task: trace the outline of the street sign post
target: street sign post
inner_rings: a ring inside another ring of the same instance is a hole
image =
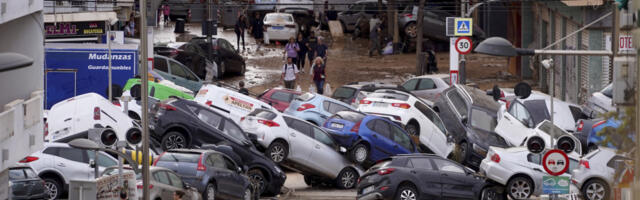
[[[542,164],[545,171],[549,174],[553,176],[558,176],[565,173],[568,170],[569,166],[569,160],[567,155],[561,150],[557,149],[554,149],[547,151],[544,155],[542,160]]]
[[[468,37],[459,37],[455,42],[455,48],[457,52],[464,55],[470,53],[470,52],[472,48],[472,43],[470,38]]]
[[[459,38],[455,37],[451,37],[450,40],[449,64],[450,70],[450,83],[452,84],[456,84],[460,82],[458,82],[459,74],[459,62],[458,64],[459,59],[459,55],[458,51],[454,50],[456,49],[455,45],[456,41]]]
[[[473,27],[472,18],[455,18],[454,23],[454,35],[457,36],[472,36],[473,30],[472,31]]]

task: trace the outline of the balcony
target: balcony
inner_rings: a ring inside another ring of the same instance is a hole
[[[5,105],[3,110],[0,114],[0,172],[13,165],[33,152],[40,150],[43,146],[44,135],[43,110],[43,91],[37,91],[32,93],[30,99],[26,100],[20,99],[15,100]]]
[[[91,12],[117,11],[123,7],[134,7],[134,0],[44,0],[44,14],[63,13]]]

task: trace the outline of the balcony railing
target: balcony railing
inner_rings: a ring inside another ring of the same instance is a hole
[[[51,13],[67,13],[80,12],[103,11],[113,11],[118,9],[122,7],[134,7],[134,0],[44,0],[44,12],[48,14]]]

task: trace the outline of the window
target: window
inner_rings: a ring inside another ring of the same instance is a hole
[[[611,168],[616,169],[616,165],[619,165],[616,163],[621,163],[619,164],[624,165],[623,161],[631,161],[629,160],[631,159],[620,156],[614,156],[612,159],[607,162],[607,166]]]
[[[433,169],[430,159],[426,158],[411,158],[410,161],[412,164],[414,169],[415,168],[430,170],[434,170]]]
[[[332,104],[328,101],[323,101],[323,109],[328,112],[330,112],[330,104]]]
[[[217,154],[212,154],[209,158],[211,161],[213,167],[221,169],[227,169],[227,167],[225,161],[223,160],[221,155]]]
[[[468,108],[466,103],[462,96],[455,90],[451,90],[446,94],[452,105],[450,106],[453,107],[454,107],[457,112],[460,116],[462,118],[463,118],[467,117],[468,113]]]
[[[472,109],[472,110],[470,122],[472,127],[491,132],[494,131],[495,128],[497,124],[497,120],[496,117],[489,113],[485,111],[478,109]]]
[[[371,122],[375,122],[372,130],[373,130],[379,134],[380,134],[387,138],[391,138],[390,135],[391,135],[390,132],[389,124],[387,122],[380,120],[374,120]]]
[[[408,81],[403,84],[402,87],[409,91],[412,91],[416,89],[416,86],[419,80],[420,79],[412,79]]]
[[[345,106],[334,103],[329,103],[329,107],[328,111],[329,113],[334,114],[338,112],[348,110],[353,110]]]
[[[271,95],[271,99],[284,102],[290,102],[291,100],[291,95],[290,93],[280,92],[275,92]]]
[[[392,125],[390,126],[393,133],[393,141],[394,141],[407,150],[411,151],[415,150],[413,148],[413,145],[410,138],[403,130],[396,126]]]
[[[396,92],[392,90],[390,91],[384,91],[372,93],[367,96],[367,97],[372,98],[377,98],[390,99],[403,101],[407,101],[409,97],[410,96],[400,93],[396,93]]]
[[[38,176],[33,169],[29,168],[23,168],[26,174],[27,178],[37,178]]]
[[[614,85],[610,84],[602,90],[601,93],[605,96],[609,98],[612,98],[613,86]]]
[[[240,128],[235,124],[232,122],[228,120],[225,120],[225,126],[223,132],[227,135],[228,135],[241,142],[247,141],[244,134]]]
[[[154,60],[154,69],[160,70],[160,71],[164,72],[168,72],[167,61],[166,59],[158,57],[155,57]]]
[[[356,89],[347,87],[340,87],[336,89],[332,95],[334,98],[339,99],[345,99],[353,97],[356,91]]]
[[[24,179],[26,178],[23,170],[21,169],[23,168],[16,168],[18,169],[13,169],[9,170],[9,180],[13,180]]]
[[[336,145],[333,142],[333,141],[326,133],[315,127],[313,127],[314,135],[314,139],[328,146],[333,147]]]
[[[437,88],[433,80],[432,79],[424,78],[426,79],[421,79],[419,84],[417,90],[424,90],[433,89]]]
[[[339,112],[334,115],[334,117],[338,119],[343,119],[352,122],[356,123],[360,121],[365,117],[367,116],[362,113],[356,112],[343,111],[345,112]]]
[[[292,22],[294,21],[292,17],[288,15],[282,14],[267,14],[265,18],[265,21],[270,22],[277,22],[279,21]]]
[[[182,66],[184,71],[185,71],[186,75],[186,79],[193,81],[199,81],[199,79],[197,77],[191,70],[184,66]]]
[[[440,159],[433,159],[439,171],[446,172],[461,173],[465,174],[465,170],[456,164],[452,162],[446,160]]]
[[[446,128],[445,127],[439,116],[427,106],[422,103],[418,101],[413,105],[419,110],[419,111],[429,119],[432,123],[438,127],[442,133],[447,134]]]
[[[225,165],[226,165],[227,169],[233,172],[236,172],[237,171],[237,167],[229,158],[225,157],[223,157]]]
[[[527,109],[520,103],[516,101],[513,105],[509,110],[509,113],[513,116],[519,121],[526,126],[530,128],[534,125],[533,121]]]
[[[539,154],[535,154],[529,153],[527,156],[527,158],[528,162],[533,163],[539,165],[541,165],[541,155]]]
[[[113,166],[119,164],[112,158],[102,153],[98,153],[98,159],[95,161],[98,166],[104,167],[108,167]],[[94,160],[94,152],[92,151],[86,151],[88,154],[89,160]]]
[[[569,107],[575,122],[576,122],[580,119],[586,119],[587,117],[584,113],[580,107],[572,106],[570,105]]]
[[[178,188],[184,188],[183,182],[182,182],[181,178],[176,175],[175,173],[171,172],[167,172],[167,174],[169,178],[171,181],[171,185]]]
[[[311,126],[308,124],[302,121],[298,120],[293,120],[292,123],[293,124],[292,128],[297,131],[310,137],[314,137],[313,136],[311,132]]]
[[[352,13],[350,14],[361,12],[364,8],[364,4],[356,4],[352,6],[349,9],[348,13]]]
[[[61,148],[54,147],[50,147],[52,148],[48,148],[43,151],[44,154],[48,154],[50,155],[57,156],[58,154],[58,150]]]
[[[450,78],[446,77],[448,78],[442,78],[442,79],[447,85],[451,85]]]
[[[235,51],[235,48],[233,48],[233,44],[232,46],[228,41],[224,40],[219,40],[221,44],[222,48],[226,49],[227,51],[231,51],[231,52]]]
[[[163,183],[161,184],[171,185],[169,179],[165,171],[158,171],[154,173],[153,172],[154,179],[158,182]]]
[[[187,75],[187,74],[184,70],[181,65],[173,61],[170,61],[169,64],[170,64],[171,74],[175,76],[181,77],[186,79]]]
[[[572,171],[578,167],[579,167],[579,161],[574,159],[571,159],[570,157],[569,162],[569,167],[567,171],[564,173],[569,174],[572,172]]]
[[[86,159],[85,153],[83,150],[72,148],[60,148],[59,151],[59,156],[68,160],[79,162],[81,162],[88,163],[88,161]]]
[[[255,110],[248,115],[248,116],[252,116],[258,118],[269,120],[272,120],[276,118],[277,116],[278,115],[273,112],[266,110],[259,109],[255,109]]]
[[[204,122],[216,128],[218,128],[222,119],[222,117],[206,109],[200,109],[200,110],[197,114],[198,118]]]
[[[159,158],[160,161],[171,162],[175,162],[192,163],[196,163],[198,162],[200,158],[200,154],[196,153],[183,153],[166,152],[164,155]]]

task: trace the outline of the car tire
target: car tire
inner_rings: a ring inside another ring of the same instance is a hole
[[[506,188],[506,190],[511,199],[528,199],[531,195],[533,192],[533,182],[528,178],[520,176],[512,178],[508,182]]]
[[[187,140],[183,133],[172,131],[165,135],[162,140],[161,143],[163,150],[175,149],[180,148],[187,148]]]
[[[245,74],[246,70],[246,64],[243,63],[241,66],[241,69],[238,71],[237,75],[242,76]]]
[[[415,22],[411,22],[404,26],[404,28],[403,31],[405,35],[406,36],[412,39],[417,37],[417,26]]]
[[[316,178],[312,176],[308,175],[304,175],[304,180],[305,184],[311,187],[314,187],[320,185],[321,182]]]
[[[267,184],[267,181],[264,175],[260,170],[256,169],[252,169],[247,172],[247,175],[253,183],[257,184],[258,194],[262,194],[265,192]]]
[[[417,189],[413,186],[409,184],[405,184],[405,185],[400,186],[396,193],[396,197],[393,199],[400,200],[418,200],[419,198],[417,191]]]
[[[352,149],[349,155],[350,155],[350,159],[354,162],[358,164],[360,164],[364,163],[367,159],[369,155],[369,149],[365,144],[361,143],[359,143]]]
[[[346,168],[340,173],[336,180],[336,185],[341,189],[350,189],[356,186],[359,176],[357,172],[353,169],[349,167]]]
[[[482,189],[481,194],[480,200],[497,200],[502,199],[499,194],[495,189],[496,188],[490,187],[486,187]]]
[[[584,184],[582,188],[582,193],[585,199],[586,200],[605,200],[610,199],[610,191],[607,183],[601,180],[597,179],[593,179]]]
[[[214,184],[212,183],[208,183],[205,188],[205,190],[202,195],[203,200],[215,200],[215,195],[216,189]]]
[[[57,180],[53,178],[46,178],[43,180],[45,183],[45,189],[48,195],[47,194],[48,198],[46,199],[58,199],[62,196],[63,190],[62,184]]]
[[[288,148],[286,144],[282,141],[274,141],[268,148],[265,152],[265,155],[275,163],[278,164],[282,163],[287,158],[288,154]]]

